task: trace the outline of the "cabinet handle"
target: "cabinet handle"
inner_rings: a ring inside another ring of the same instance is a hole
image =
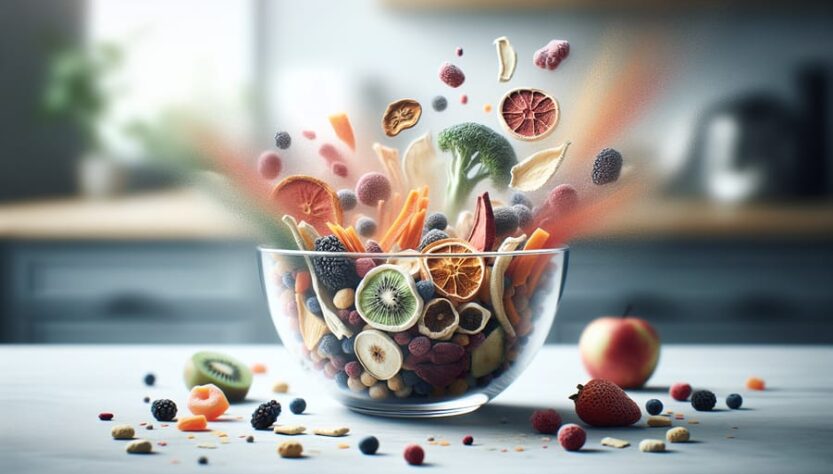
[[[103,313],[108,316],[117,317],[134,317],[151,318],[164,316],[170,314],[170,310],[165,303],[148,295],[140,293],[122,293],[111,296],[103,303]]]

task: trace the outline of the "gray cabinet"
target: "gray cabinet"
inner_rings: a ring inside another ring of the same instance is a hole
[[[220,343],[229,342],[271,342],[277,340],[262,296],[254,244],[246,242],[233,243],[196,241],[170,242],[44,242],[35,243],[9,242],[3,246],[3,339],[7,341],[76,343],[163,342]]]

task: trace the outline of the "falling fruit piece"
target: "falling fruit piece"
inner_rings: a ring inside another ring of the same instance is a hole
[[[390,137],[396,136],[402,131],[414,127],[419,121],[422,111],[422,107],[416,100],[410,99],[401,99],[388,105],[383,115],[382,122],[382,128],[385,134]]]
[[[313,177],[301,175],[294,175],[286,178],[277,184],[271,192],[271,199],[277,202],[279,207],[285,214],[293,217],[298,221],[305,221],[321,232],[327,231],[326,222],[342,223],[343,215],[339,199],[335,191],[326,183]]]
[[[422,253],[425,254],[425,258],[421,259],[421,274],[423,278],[434,282],[436,293],[456,303],[468,302],[476,296],[485,279],[486,267],[483,257],[474,255],[478,250],[468,242],[461,239],[449,238],[434,242],[423,249]],[[453,256],[431,257],[431,254],[454,254]]]
[[[402,168],[403,174],[409,178],[409,184],[413,187],[420,187],[424,185],[431,187],[437,184],[435,181],[438,175],[442,175],[437,171],[437,157],[430,133],[426,133],[412,142],[406,150],[402,158]]]
[[[474,214],[474,221],[467,239],[477,251],[490,251],[494,244],[496,233],[496,229],[492,207],[488,192],[484,192],[482,195],[478,196]]]
[[[558,102],[550,95],[541,90],[532,88],[520,88],[508,92],[502,100],[498,108],[498,114],[505,129],[515,138],[526,141],[536,141],[546,137],[556,128],[560,115]]]
[[[328,116],[329,121],[338,138],[350,147],[354,152],[356,147],[354,133],[349,118],[346,113],[339,113],[337,114],[333,114]]]
[[[504,276],[513,258],[512,254],[507,255],[504,253],[509,253],[515,251],[526,238],[526,234],[516,237],[507,237],[499,247],[497,252],[501,254],[496,257],[492,268],[489,282],[491,295],[504,295],[505,283]],[[515,332],[510,322],[504,307],[502,298],[496,297],[492,299],[493,310],[496,318],[506,332],[511,338],[515,338]]]
[[[567,142],[559,146],[539,151],[512,167],[511,172],[511,180],[509,186],[520,191],[529,192],[535,191],[544,186],[553,175],[557,172],[571,142]]]
[[[511,45],[507,37],[503,36],[496,39],[494,43],[496,47],[499,67],[498,78],[499,82],[508,82],[514,74],[517,63],[517,53]]]

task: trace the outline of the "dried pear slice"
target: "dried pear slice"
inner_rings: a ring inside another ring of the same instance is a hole
[[[543,187],[548,181],[558,170],[566,154],[571,142],[567,142],[559,146],[542,150],[535,153],[511,168],[511,176],[510,187],[517,190],[527,192],[535,191]]]
[[[435,298],[426,304],[418,323],[418,329],[419,333],[435,340],[446,340],[450,339],[459,326],[460,319],[459,314],[455,309],[453,304],[450,300],[443,298]]]
[[[302,294],[296,294],[296,303],[298,310],[299,328],[305,348],[310,351],[314,350],[317,345],[323,336],[329,332],[328,327],[323,320],[309,311],[306,306]]]
[[[303,256],[304,260],[310,273],[312,286],[317,299],[320,305],[326,326],[339,339],[353,336],[353,331],[345,325],[337,316],[337,310],[334,305],[332,296],[328,290],[320,283],[309,257]],[[312,238],[313,243],[318,234],[314,228],[302,221],[299,225],[293,216],[285,215],[282,220],[290,230],[299,248],[303,250],[310,250],[306,243],[308,238]]]
[[[423,135],[410,143],[402,158],[402,170],[404,175],[408,177],[410,187],[415,188],[420,188],[424,185],[431,187],[437,186],[436,181],[436,177],[441,175],[437,170],[437,156],[431,136],[430,132]]]
[[[512,260],[513,256],[509,255],[500,255],[495,258],[491,273],[490,284],[491,301],[495,316],[498,320],[506,332],[511,338],[515,338],[515,332],[506,314],[503,302],[504,288],[504,275],[508,267]],[[522,242],[526,240],[526,234],[516,237],[507,237],[499,247],[498,252],[510,252],[515,251]]]
[[[391,183],[393,191],[403,193],[408,187],[407,176],[403,176],[401,169],[398,150],[393,148],[382,145],[378,143],[374,143],[372,147],[384,169]]]
[[[482,332],[491,317],[491,312],[486,308],[475,302],[470,302],[460,306],[457,310],[459,317],[459,325],[457,329],[457,333],[468,334],[475,334]]]
[[[498,80],[501,82],[508,82],[512,78],[516,68],[517,62],[517,53],[511,45],[507,37],[503,36],[493,40],[496,47],[499,67]]]
[[[399,346],[387,335],[381,331],[373,329],[368,329],[359,333],[354,340],[354,351],[357,359],[370,375],[379,380],[388,380],[394,377],[401,369],[403,362],[403,354]]]
[[[505,331],[498,327],[490,333],[482,344],[472,351],[471,358],[471,375],[477,378],[482,377],[491,373],[498,369],[503,362],[505,354]]]

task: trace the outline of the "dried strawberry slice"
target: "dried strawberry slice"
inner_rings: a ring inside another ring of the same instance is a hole
[[[558,102],[550,95],[538,89],[516,89],[507,93],[502,100],[499,109],[499,114],[502,123],[509,133],[518,139],[528,141],[539,140],[546,137],[555,129],[560,115]]]

